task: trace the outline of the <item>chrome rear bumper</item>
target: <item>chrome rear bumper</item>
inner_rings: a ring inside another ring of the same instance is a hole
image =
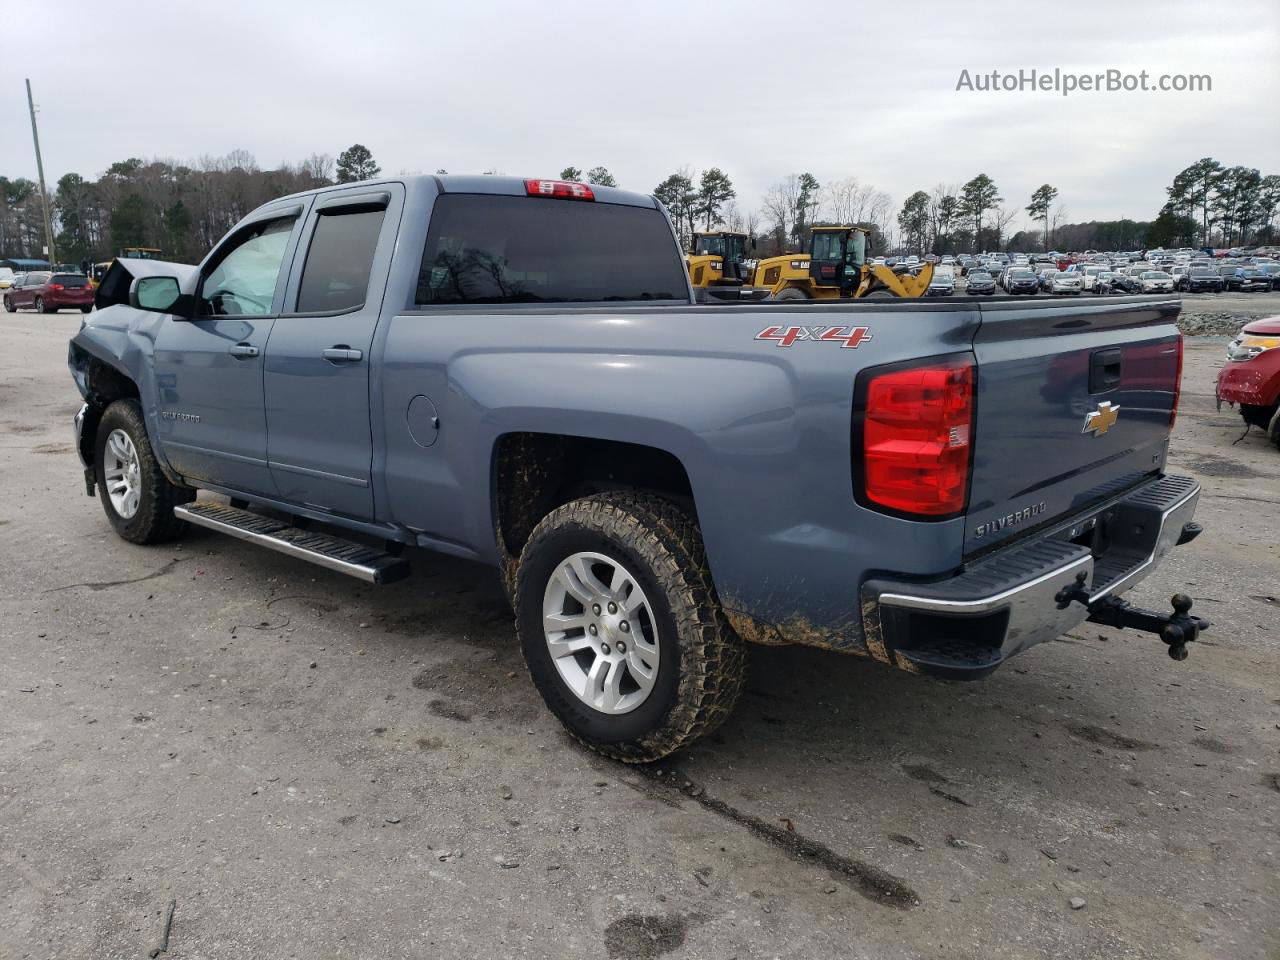
[[[1062,601],[1063,592],[1082,582],[1090,605],[1126,591],[1147,576],[1180,538],[1193,517],[1201,488],[1190,478],[1166,476],[971,564],[954,577],[927,583],[909,583],[883,579],[868,580],[863,589],[863,626],[870,650],[906,669],[959,678],[986,676],[1014,654],[1073,629],[1090,616],[1083,602]],[[1106,546],[1094,554],[1100,538]],[[1092,536],[1094,545],[1082,542]]]

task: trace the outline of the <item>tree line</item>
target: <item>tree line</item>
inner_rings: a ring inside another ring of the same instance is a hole
[[[743,209],[730,176],[720,167],[678,169],[651,189],[667,209],[686,249],[696,231],[717,228],[749,233],[760,256],[806,248],[813,226],[838,224],[866,226],[875,252],[958,253],[1005,249],[1133,249],[1160,246],[1225,246],[1275,242],[1280,177],[1203,158],[1177,174],[1166,191],[1168,200],[1153,221],[1116,220],[1069,223],[1057,188],[1045,182],[1022,202],[1006,203],[993,179],[981,172],[962,184],[942,184],[912,192],[895,213],[888,193],[848,176],[823,185],[811,172],[797,172],[779,179],[765,193],[757,210]],[[274,197],[327,185],[375,178],[383,172],[366,146],[354,144],[336,157],[319,153],[264,171],[250,154],[241,150],[188,163],[132,158],[112,164],[96,181],[71,172],[60,177],[48,197],[54,226],[56,259],[64,264],[108,260],[126,246],[158,247],[168,259],[196,263],[243,215]],[[0,256],[40,258],[45,239],[38,184],[28,179],[0,177]],[[560,178],[610,188],[619,184],[607,168],[566,166]],[[1023,215],[1040,228],[1009,231],[1013,221]]]

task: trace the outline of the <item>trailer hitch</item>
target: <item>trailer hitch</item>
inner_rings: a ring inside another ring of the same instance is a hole
[[[1177,593],[1171,599],[1173,614],[1165,615],[1133,605],[1116,597],[1108,596],[1090,604],[1084,584],[1087,577],[1083,572],[1078,575],[1074,584],[1060,590],[1055,599],[1062,610],[1077,601],[1088,608],[1088,621],[1122,629],[1129,628],[1157,634],[1168,647],[1168,655],[1177,662],[1188,658],[1187,644],[1195,641],[1200,633],[1211,628],[1211,621],[1189,614],[1194,600],[1185,594]]]

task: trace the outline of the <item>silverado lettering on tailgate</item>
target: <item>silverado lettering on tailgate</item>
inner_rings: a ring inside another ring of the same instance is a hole
[[[981,524],[974,529],[974,536],[979,539],[1014,525],[1020,524],[1031,518],[1044,513],[1047,508],[1046,502],[1041,502],[1020,509],[1014,512]]]

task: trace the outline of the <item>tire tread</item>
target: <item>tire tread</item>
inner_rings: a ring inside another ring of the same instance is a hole
[[[552,511],[535,528],[522,552],[522,558],[537,548],[548,535],[571,524],[616,536],[645,559],[670,605],[681,649],[680,670],[675,701],[661,725],[640,739],[627,742],[600,742],[569,728],[570,734],[589,749],[626,763],[645,763],[658,760],[714,731],[731,715],[745,683],[747,656],[745,644],[732,629],[720,608],[697,524],[674,503],[656,495],[637,491],[612,491],[573,501]],[[516,609],[521,609],[523,595],[531,588],[541,593],[542,584],[528,584],[518,571],[516,579]]]
[[[144,487],[138,514],[126,522],[116,515],[100,475],[98,479],[100,499],[118,534],[128,541],[145,545],[171,541],[180,537],[188,525],[174,515],[174,506],[194,500],[195,492],[192,488],[175,485],[168,480],[161,469],[150,444],[140,405],[136,399],[122,399],[114,402],[104,412],[98,427],[99,436],[106,438],[112,429],[125,428],[130,435],[138,454]],[[103,440],[96,444],[96,467],[101,468]]]

